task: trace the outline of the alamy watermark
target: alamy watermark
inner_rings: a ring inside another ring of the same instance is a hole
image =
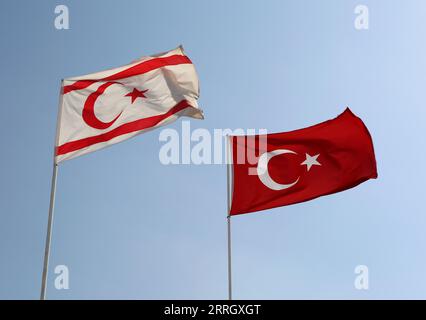
[[[203,128],[198,128],[191,131],[190,121],[186,120],[181,122],[181,132],[171,128],[162,129],[159,135],[159,141],[164,143],[159,150],[159,159],[162,164],[166,165],[189,164],[201,165],[224,164],[234,161],[226,156],[226,138],[228,136],[233,136],[238,145],[242,146],[233,157],[236,163],[247,163],[257,165],[259,156],[265,152],[267,148],[267,129],[245,129],[240,128],[236,129],[214,129],[213,131]]]
[[[354,270],[354,272],[356,275],[354,282],[354,287],[358,290],[369,290],[369,270],[367,266],[365,265],[357,265]]]
[[[54,10],[54,12],[56,16],[54,20],[54,25],[57,30],[67,30],[70,28],[69,23],[69,10],[67,6],[65,5],[57,5]]]
[[[355,29],[360,30],[368,30],[369,28],[369,10],[367,6],[365,5],[357,5],[354,10],[354,14],[356,15],[354,22],[354,25]]]
[[[68,290],[69,288],[69,270],[67,266],[65,265],[57,265],[54,270],[54,273],[58,276],[56,276],[54,281],[54,285],[57,290]]]

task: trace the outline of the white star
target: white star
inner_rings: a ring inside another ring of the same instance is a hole
[[[300,164],[303,165],[307,165],[307,171],[309,171],[312,166],[315,165],[320,165],[322,164],[318,162],[317,159],[320,154],[318,154],[314,156],[310,156],[310,155],[306,153],[306,160]]]

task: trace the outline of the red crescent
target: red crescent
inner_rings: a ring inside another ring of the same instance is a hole
[[[103,122],[97,118],[94,112],[94,106],[96,101],[99,96],[103,94],[106,89],[110,86],[114,84],[120,84],[117,82],[107,82],[100,86],[99,86],[97,90],[89,95],[85,102],[82,114],[83,119],[89,126],[100,130],[105,129],[109,127],[118,119],[122,112],[119,113],[112,121],[108,122]]]

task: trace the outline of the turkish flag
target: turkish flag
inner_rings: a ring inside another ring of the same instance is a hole
[[[245,136],[230,136],[232,155],[232,199],[230,215],[235,215],[257,211],[298,203],[351,188],[369,179],[377,178],[377,170],[372,140],[368,130],[360,118],[356,117],[348,108],[336,118],[310,127],[289,132],[263,135]]]
[[[197,101],[199,94],[199,84],[195,68],[191,61],[184,53],[182,46],[164,53],[143,57],[132,63],[121,67],[63,80],[56,142],[56,163],[76,157],[108,146],[130,138],[141,133],[172,122],[181,116],[186,116],[199,119],[203,118],[202,110],[198,108]]]

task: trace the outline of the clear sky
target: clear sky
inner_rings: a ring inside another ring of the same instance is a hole
[[[348,298],[353,299],[404,298],[426,298],[426,217],[424,207],[425,186],[426,48],[424,37],[426,26],[426,3],[419,1],[330,1],[44,1],[0,1],[0,82],[2,121],[0,128],[1,153],[0,166],[0,298],[35,299],[39,297],[51,179],[52,155],[60,79],[123,65],[140,56],[169,50],[182,43],[199,72],[201,89],[200,105],[205,111],[205,121],[191,121],[191,128],[266,128],[271,133],[305,127],[335,117],[347,106],[365,121],[374,139],[379,177],[350,190],[301,204],[235,217],[233,225],[234,298],[242,299]],[[47,296],[52,299],[223,299],[227,298],[226,205],[226,170],[224,165],[162,165],[159,160],[159,129],[108,148],[64,163],[59,168],[57,196]],[[70,30],[56,30],[54,9],[57,4],[66,4],[70,11]],[[70,273],[70,290],[54,289],[55,265],[67,265]],[[354,8],[361,3],[369,7],[369,30],[356,30]],[[356,265],[366,265],[369,269],[369,290],[359,291],[354,286]],[[170,126],[181,131],[181,120]]]

